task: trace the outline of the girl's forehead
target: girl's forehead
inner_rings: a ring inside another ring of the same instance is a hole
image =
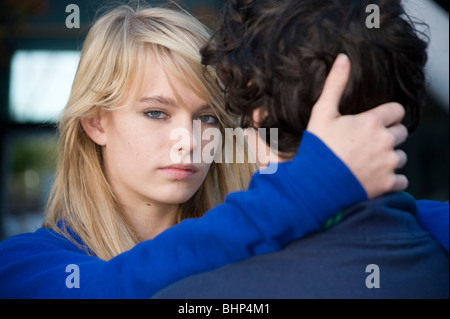
[[[175,100],[193,99],[193,95],[202,100],[206,101],[209,95],[206,79],[198,75],[198,71],[186,61],[171,57],[169,58],[157,57],[152,53],[148,58],[144,60],[137,72],[138,72],[137,78],[139,79],[136,83],[139,91],[138,95],[140,99],[152,95],[160,95],[168,97]]]
[[[172,76],[167,77],[163,76],[156,78],[152,78],[144,85],[143,85],[141,90],[135,94],[135,102],[139,102],[139,105],[158,106],[171,109],[182,108],[192,111],[197,111],[201,109],[205,109],[210,108],[209,103],[194,90],[190,87],[186,86],[183,82]]]

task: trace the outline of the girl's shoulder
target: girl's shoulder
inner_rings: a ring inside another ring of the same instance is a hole
[[[14,235],[5,239],[0,242],[0,254],[3,255],[9,250],[15,251],[17,253],[23,254],[27,252],[31,254],[42,252],[48,250],[67,250],[85,253],[81,246],[70,240],[68,238],[49,228],[42,227],[35,230],[37,231]]]

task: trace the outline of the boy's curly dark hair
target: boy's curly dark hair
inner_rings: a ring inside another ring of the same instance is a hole
[[[203,64],[215,66],[224,87],[228,111],[241,116],[242,127],[253,127],[252,113],[255,108],[262,107],[267,115],[259,127],[278,127],[278,149],[283,152],[295,153],[303,132],[306,128],[312,107],[320,95],[326,78],[337,55],[342,52],[348,55],[352,64],[351,76],[340,105],[340,113],[345,114],[357,114],[381,104],[396,101],[406,108],[406,123],[411,133],[418,125],[425,96],[425,78],[424,69],[427,59],[427,43],[403,9],[399,0],[230,0],[223,10],[219,26],[211,40],[202,50]],[[380,13],[380,28],[369,28],[365,25],[368,14],[365,8],[370,4],[378,5]]]

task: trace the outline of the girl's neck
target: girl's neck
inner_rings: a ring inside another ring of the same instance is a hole
[[[147,203],[144,204],[124,207],[129,221],[132,225],[137,234],[140,241],[143,241],[148,239],[152,239],[168,228],[176,224],[177,216],[179,205],[158,205]]]

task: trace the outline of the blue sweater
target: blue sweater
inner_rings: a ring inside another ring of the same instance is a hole
[[[0,298],[148,298],[157,291],[180,279],[190,275],[209,270],[256,255],[275,251],[292,241],[320,229],[326,221],[342,208],[367,199],[365,191],[347,167],[315,136],[306,132],[299,147],[298,153],[291,162],[280,164],[275,174],[254,174],[248,191],[229,194],[224,203],[207,212],[202,218],[186,220],[168,229],[153,239],[141,242],[132,249],[106,261],[87,254],[67,239],[48,229],[42,228],[35,232],[13,236],[0,243]],[[69,281],[76,277],[80,279],[74,287]]]
[[[444,203],[435,201],[427,200],[417,200],[418,211],[417,218],[422,228],[428,231],[433,238],[448,252],[449,250],[449,203]]]

